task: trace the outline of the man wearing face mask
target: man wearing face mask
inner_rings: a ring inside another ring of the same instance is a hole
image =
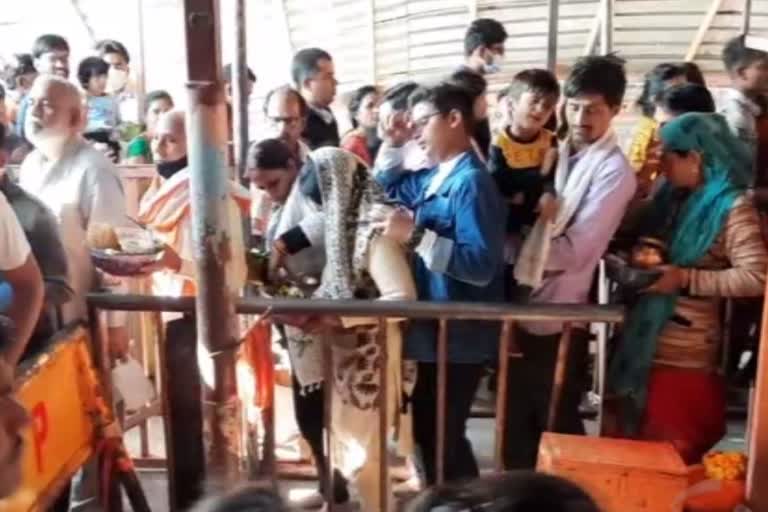
[[[459,70],[469,70],[481,75],[493,74],[500,71],[505,51],[505,42],[508,35],[503,25],[494,19],[486,18],[481,18],[473,21],[466,32],[464,40],[465,56],[465,62]],[[476,120],[473,137],[481,151],[484,158],[488,159],[491,140],[490,121],[486,118]]]
[[[134,133],[140,123],[138,101],[130,86],[130,55],[125,46],[117,40],[102,40],[97,43],[94,48],[98,56],[102,58],[109,66],[106,93],[116,98],[120,109],[120,117],[123,127],[123,131],[127,131],[125,140],[129,140],[138,133]]]

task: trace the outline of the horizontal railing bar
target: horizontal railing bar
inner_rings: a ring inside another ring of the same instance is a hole
[[[241,298],[236,302],[236,311],[240,314],[260,314],[271,307],[273,314],[292,315],[337,315],[351,317],[390,317],[416,319],[487,320],[544,321],[618,323],[624,319],[624,307],[611,305],[552,304],[525,304],[407,301],[349,300]],[[123,294],[94,293],[87,296],[90,306],[104,310],[131,311],[195,312],[195,297],[172,297]]]

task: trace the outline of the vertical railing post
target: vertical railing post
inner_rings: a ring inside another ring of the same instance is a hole
[[[248,110],[248,76],[246,31],[247,23],[247,12],[245,0],[235,0],[235,57],[232,67],[232,93],[233,127],[234,161],[235,180],[244,181],[244,177],[248,147],[249,137]]]
[[[752,0],[743,0],[744,2],[742,21],[742,34],[746,35],[749,34],[750,28],[751,18],[751,14]]]
[[[604,0],[603,6],[603,12],[601,30],[601,55],[609,55],[613,50],[613,27],[614,5],[614,0]]]
[[[500,339],[498,360],[496,410],[495,437],[495,467],[496,471],[500,472],[504,471],[504,455],[506,426],[507,410],[507,395],[508,391],[507,387],[508,377],[511,340],[513,333],[513,321],[507,320],[502,323],[502,330]]]
[[[556,362],[554,372],[553,381],[547,425],[547,431],[554,432],[557,424],[557,419],[565,378],[567,368],[567,360],[570,349],[572,334],[572,328],[570,323],[564,323],[563,330],[559,343]]]
[[[389,429],[389,377],[389,361],[387,327],[387,322],[385,318],[379,318],[377,334],[377,342],[380,350],[379,365],[380,374],[379,411],[379,443],[377,448],[379,452],[379,463],[380,511],[389,512],[389,481],[387,440]]]
[[[334,383],[333,354],[331,344],[327,338],[322,338],[323,348],[323,358],[324,378],[323,387],[324,399],[323,403],[324,409],[324,419],[323,421],[325,437],[326,475],[326,482],[320,482],[325,490],[325,497],[328,512],[332,512],[336,509],[335,496],[335,492],[333,450],[333,431],[332,427],[333,415],[333,387]]]
[[[559,12],[559,0],[548,0],[548,26],[547,35],[548,39],[547,46],[547,69],[555,74],[557,61]]]
[[[447,390],[447,320],[444,318],[439,318],[439,324],[437,350],[437,403],[436,426],[436,450],[435,454],[436,482],[439,486],[444,482],[445,474],[445,458],[447,403],[446,402],[447,398],[446,394]]]
[[[206,383],[205,417],[210,443],[208,450],[208,468],[212,476],[223,479],[222,483],[239,482],[242,473],[241,462],[242,433],[239,401],[236,390],[235,351],[228,349],[234,345],[238,337],[233,294],[227,287],[227,264],[242,247],[234,247],[227,227],[228,189],[224,158],[227,139],[227,127],[224,89],[221,78],[219,28],[219,2],[215,0],[184,0],[188,76],[189,108],[187,120],[188,156],[191,180],[190,193],[192,220],[192,235],[197,266],[197,321],[198,349],[204,351],[203,358],[212,366],[212,380]]]

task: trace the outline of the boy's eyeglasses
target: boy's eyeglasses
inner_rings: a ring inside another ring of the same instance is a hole
[[[276,125],[283,123],[288,126],[294,126],[300,122],[300,117],[292,117],[272,116],[268,116],[268,120],[271,124]]]
[[[433,112],[422,116],[417,119],[412,119],[411,123],[412,123],[413,128],[418,129],[422,129],[428,124],[429,120],[433,117],[442,114],[438,110]]]

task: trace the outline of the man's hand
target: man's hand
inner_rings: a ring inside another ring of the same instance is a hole
[[[547,222],[554,222],[559,211],[560,206],[560,202],[554,194],[547,192],[545,192],[541,197],[538,204],[538,209],[540,213],[540,217]]]
[[[377,227],[383,229],[383,235],[388,237],[396,241],[401,244],[407,243],[411,236],[415,226],[415,221],[412,213],[404,208],[398,208],[391,211],[382,222],[377,223]]]
[[[380,121],[378,130],[380,138],[389,146],[398,147],[402,146],[413,137],[413,133],[408,112],[392,112],[382,117]]]
[[[270,279],[277,275],[277,272],[284,267],[288,252],[286,245],[281,239],[277,239],[274,243],[269,253],[268,270],[268,275]]]

